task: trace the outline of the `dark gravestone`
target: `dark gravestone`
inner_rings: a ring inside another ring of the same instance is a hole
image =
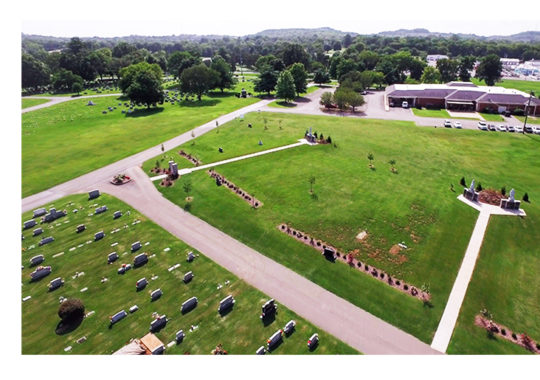
[[[91,200],[99,197],[100,195],[100,194],[99,190],[95,189],[97,190],[93,190],[88,193],[89,197],[88,199]]]
[[[281,330],[277,330],[267,341],[267,347],[269,351],[270,351],[276,347],[282,340],[282,332]]]
[[[44,256],[42,255],[38,255],[33,257],[30,259],[30,265],[31,267],[34,266],[41,264],[44,260]]]
[[[34,230],[33,231],[33,236],[37,236],[43,233],[43,229],[42,228],[38,228]]]
[[[185,332],[184,334],[183,330],[179,330],[176,334],[176,343],[179,344],[182,342],[185,337]]]
[[[99,207],[95,209],[95,214],[100,214],[108,210],[108,209],[106,205]]]
[[[116,211],[115,213],[114,211],[113,218],[113,219],[117,219],[121,217],[122,216],[122,212],[120,211]]]
[[[115,252],[113,252],[108,255],[108,264],[110,264],[114,262],[118,259],[118,254]]]
[[[134,252],[138,250],[142,247],[140,241],[138,241],[134,243],[131,246],[131,252]]]
[[[78,225],[76,229],[76,233],[79,233],[85,230],[86,228],[87,227],[83,224],[79,225]]]
[[[265,355],[266,350],[265,350],[264,346],[262,346],[258,348],[256,352],[256,355]]]
[[[37,224],[35,220],[29,220],[24,222],[24,226],[23,229],[25,230],[33,227]]]
[[[123,274],[127,271],[131,269],[131,264],[124,264],[117,270],[118,274]]]
[[[41,246],[49,243],[54,241],[54,238],[51,236],[43,239],[39,242],[39,246]]]
[[[157,289],[151,292],[151,302],[152,302],[158,299],[162,296],[163,293],[162,293],[161,289]]]
[[[44,222],[51,222],[57,219],[66,215],[66,212],[64,211],[56,211],[56,209],[55,208],[51,208],[48,214],[45,215],[43,219]]]
[[[52,271],[50,266],[46,267],[40,267],[30,274],[31,280],[32,281],[36,281],[50,274]]]
[[[221,147],[219,147],[218,150],[220,153],[223,153],[223,148]]]
[[[222,184],[221,178],[220,177],[216,177],[216,184],[217,186],[221,186]]]
[[[150,329],[151,333],[152,332],[158,331],[166,326],[167,322],[167,320],[166,315],[162,315],[151,322]]]
[[[276,314],[277,310],[277,306],[275,303],[274,299],[271,299],[265,303],[262,307],[261,315],[260,317],[261,319],[265,319],[272,316]]]
[[[146,254],[144,253],[142,253],[134,258],[134,267],[138,267],[143,265],[147,263],[148,262],[148,258]]]
[[[105,235],[103,231],[100,231],[96,233],[94,237],[94,241],[97,241],[102,239],[106,236]]]
[[[124,311],[126,310],[121,310],[121,311],[115,314],[111,317],[110,318],[110,324],[111,326],[118,322],[127,316],[127,312]]]
[[[44,216],[47,212],[48,211],[44,208],[40,208],[33,211],[33,216],[34,218]]]
[[[307,346],[311,350],[315,348],[318,344],[319,340],[318,334],[316,333],[309,338]]]
[[[291,320],[285,325],[283,330],[286,335],[289,335],[294,331],[296,323],[294,320]]]
[[[197,297],[193,297],[189,299],[182,304],[181,309],[182,314],[184,314],[192,310],[197,306],[198,302],[198,301]]]
[[[232,295],[230,295],[221,300],[219,306],[218,311],[220,314],[224,313],[232,308],[235,302],[235,301]]]
[[[147,286],[148,282],[146,279],[147,278],[140,278],[136,283],[136,290],[139,291],[143,290],[146,286]]]
[[[64,282],[61,277],[60,277],[53,279],[49,284],[49,291],[52,291],[60,287],[64,284]]]
[[[190,271],[186,273],[183,278],[183,282],[186,283],[190,282],[192,280],[193,276],[193,275],[192,271]]]
[[[192,254],[194,253],[190,251],[187,256],[187,262],[192,262],[195,258],[194,254]]]

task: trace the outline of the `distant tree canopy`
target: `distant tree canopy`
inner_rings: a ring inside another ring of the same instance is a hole
[[[32,87],[34,88],[39,86],[46,85],[50,82],[50,73],[48,67],[42,62],[36,59],[28,54],[22,54],[22,88]]]
[[[214,70],[207,67],[204,63],[185,69],[180,76],[180,87],[182,92],[191,95],[197,96],[197,97],[200,102],[202,95],[215,88],[219,80],[219,74]]]
[[[310,68],[310,57],[302,45],[298,44],[287,44],[284,49],[282,53],[282,57],[285,67],[288,67],[295,63],[302,63],[306,68]]]
[[[188,68],[201,63],[201,59],[197,56],[194,56],[190,53],[186,51],[178,52],[178,51],[171,54],[168,59],[168,70],[175,78],[179,78],[184,70]]]
[[[254,89],[257,92],[261,93],[263,92],[269,94],[275,89],[277,82],[279,73],[272,68],[268,66],[264,66],[262,71],[260,73],[259,77],[256,79]]]
[[[488,86],[493,86],[496,82],[500,80],[502,71],[502,64],[499,57],[494,54],[490,54],[482,59],[476,71],[476,78],[480,79],[485,81]]]
[[[424,71],[421,77],[421,82],[424,83],[440,83],[441,81],[441,75],[437,68],[431,66],[427,66],[424,70]]]
[[[71,91],[75,83],[79,83],[82,87],[83,83],[83,78],[79,77],[81,76],[75,74],[68,70],[64,69],[60,69],[59,71],[54,74],[52,80],[53,88],[58,92],[66,92]]]
[[[163,73],[159,65],[145,62],[140,63],[131,65],[120,70],[120,78],[119,85],[123,92],[132,101],[139,104],[143,104],[149,107],[163,101],[164,97],[162,86],[162,81]]]
[[[222,93],[224,89],[232,88],[235,82],[231,66],[221,56],[217,55],[212,60],[210,68],[215,71],[218,75],[218,79],[216,85],[216,87],[220,89]]]
[[[456,80],[457,78],[459,66],[459,62],[454,60],[446,59],[439,59],[436,64],[437,70],[439,71],[442,83],[445,83]]]

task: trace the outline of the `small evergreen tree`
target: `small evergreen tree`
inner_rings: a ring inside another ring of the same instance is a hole
[[[525,193],[522,198],[523,201],[525,202],[529,202],[529,198],[528,193]]]
[[[476,191],[479,192],[483,190],[481,183],[479,182],[477,186],[476,187]]]
[[[462,187],[467,187],[466,182],[464,177],[462,177],[460,181],[460,185],[464,186]]]
[[[501,193],[503,196],[506,195],[506,189],[504,185],[501,189]]]

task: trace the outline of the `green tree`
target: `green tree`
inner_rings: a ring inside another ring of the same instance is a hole
[[[156,76],[153,70],[149,69],[150,70],[140,70],[135,76],[133,81],[126,90],[126,94],[130,100],[136,103],[140,103],[145,105],[149,108],[151,105],[155,105],[159,102],[163,102],[164,96],[162,88],[162,75]],[[157,66],[159,68],[158,64],[152,64]]]
[[[327,91],[322,94],[320,100],[320,104],[327,108],[329,108],[332,106],[333,102],[333,95],[331,92]]]
[[[372,51],[368,50],[364,50],[359,54],[358,59],[366,69],[367,70],[374,70],[376,66],[380,59],[379,55],[376,53]]]
[[[261,92],[265,92],[269,95],[275,89],[278,79],[278,74],[272,67],[268,66],[264,66],[262,71],[260,73],[259,78],[255,80],[254,91],[261,93]]]
[[[339,87],[334,93],[333,97],[333,101],[341,111],[346,110],[349,104],[350,97],[350,93],[353,93],[353,91],[349,89]]]
[[[136,64],[132,64],[119,70],[119,74],[120,78],[119,82],[119,86],[122,92],[126,95],[128,87],[134,82],[136,76],[141,72],[152,72],[153,76],[161,81],[163,73],[159,65],[155,64],[150,64],[146,62],[141,62]]]
[[[183,189],[187,196],[188,198],[192,189],[192,185],[189,179],[186,179],[183,184]]]
[[[424,69],[424,71],[421,78],[421,82],[424,83],[440,83],[441,79],[440,73],[439,72],[436,67],[428,66]]]
[[[39,86],[48,84],[50,81],[50,74],[48,69],[46,65],[28,54],[22,54],[22,87],[25,88],[31,87],[35,88]]]
[[[309,68],[310,61],[310,57],[308,53],[307,53],[302,45],[294,43],[295,44],[286,44],[282,54],[283,63],[285,64],[285,67],[288,67],[295,63],[302,63],[305,68]]]
[[[374,155],[372,153],[368,153],[367,158],[370,162],[369,167],[372,168],[373,168],[373,164],[372,163],[374,159]]]
[[[83,89],[83,88],[82,84],[79,82],[74,82],[71,88],[72,92],[76,93],[78,96]]]
[[[218,80],[215,87],[219,88],[222,93],[224,89],[228,89],[233,87],[234,83],[234,79],[231,67],[225,60],[225,59],[220,56],[215,56],[212,61],[210,68],[218,73]]]
[[[456,80],[458,72],[459,67],[459,63],[457,61],[449,59],[441,59],[437,61],[436,66],[439,71],[441,78],[441,82],[445,83]]]
[[[484,57],[481,61],[476,71],[476,78],[480,79],[485,81],[488,86],[493,86],[496,82],[500,80],[502,71],[502,64],[499,57],[495,54],[491,54]]]
[[[277,83],[276,88],[276,97],[283,99],[287,102],[294,100],[296,94],[296,90],[294,80],[292,75],[287,69],[280,73]]]
[[[83,80],[80,76],[75,74],[68,70],[64,69],[60,69],[57,73],[54,74],[52,80],[53,88],[57,91],[70,91],[75,83],[80,83],[81,87],[83,84]]]
[[[306,92],[307,88],[307,80],[308,74],[303,64],[301,63],[294,63],[289,69],[290,72],[293,78],[294,83],[297,95],[299,96],[302,93]]]
[[[328,71],[327,71],[324,69],[319,69],[314,72],[314,77],[313,79],[314,83],[318,84],[329,83],[330,81],[330,77]]]
[[[459,79],[462,81],[466,82],[470,81],[471,77],[470,71],[472,71],[474,67],[474,64],[476,60],[475,57],[471,56],[465,56],[460,59],[459,64]]]
[[[168,68],[168,72],[174,76],[175,78],[179,78],[184,70],[188,68],[201,63],[201,61],[199,57],[194,56],[190,53],[186,51],[179,52],[177,51],[170,55],[167,61]]]
[[[108,48],[105,48],[94,51],[89,54],[89,59],[91,64],[101,79],[103,78],[103,76],[110,72],[110,68],[112,61],[112,51]]]
[[[195,95],[200,102],[203,94],[216,87],[216,84],[218,80],[218,73],[203,64],[200,64],[184,70],[180,76],[181,90],[183,93]]]
[[[346,34],[343,39],[343,45],[346,49],[347,48],[352,44],[353,40],[350,34]]]
[[[316,179],[314,176],[310,176],[308,180],[308,181],[310,184],[310,193],[313,193],[313,184],[315,183]]]
[[[351,91],[348,95],[349,99],[348,98],[348,103],[352,108],[353,113],[355,112],[355,108],[361,106],[365,104],[365,101],[363,96],[355,92]]]

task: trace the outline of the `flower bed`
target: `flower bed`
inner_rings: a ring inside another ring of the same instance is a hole
[[[184,150],[180,150],[178,153],[180,156],[185,158],[195,165],[195,166],[199,166],[203,162],[194,157],[190,154],[186,153]]]
[[[537,342],[532,339],[525,333],[519,334],[511,330],[504,326],[486,318],[480,315],[476,315],[475,320],[475,324],[480,327],[484,328],[489,333],[501,338],[505,339],[526,349],[536,354],[540,354],[540,342]]]
[[[222,185],[226,187],[231,191],[240,197],[245,201],[249,203],[252,207],[257,208],[262,207],[263,203],[248,193],[244,190],[240,188],[230,181],[212,169],[207,171],[208,174],[217,181],[220,181]]]
[[[115,185],[122,185],[126,183],[131,182],[131,178],[128,176],[123,174],[119,174],[119,175],[114,176],[112,180],[110,182]]]
[[[431,299],[431,293],[423,291],[412,285],[406,283],[399,279],[393,277],[378,268],[371,266],[356,259],[352,253],[345,254],[341,252],[336,248],[320,240],[315,239],[301,231],[296,230],[284,223],[282,223],[277,227],[281,232],[285,233],[299,241],[316,249],[323,254],[325,248],[332,249],[335,253],[335,258],[364,273],[370,275],[374,278],[388,285],[409,295],[419,299],[425,302],[429,302]]]

